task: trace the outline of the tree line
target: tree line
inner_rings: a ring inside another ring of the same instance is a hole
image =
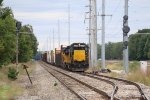
[[[128,42],[129,48],[129,59],[132,60],[150,60],[150,29],[141,29],[143,30],[138,30],[138,32],[129,36],[129,44]],[[120,60],[123,59],[123,44],[124,43],[120,42],[115,43],[109,42],[105,44],[105,56],[107,60],[111,60],[116,59]],[[98,58],[101,58],[101,45],[98,44]]]
[[[17,20],[14,18],[12,10],[8,7],[4,7],[2,2],[4,1],[2,0],[0,0],[0,67],[2,67],[4,65],[8,64],[12,62],[15,62],[16,56],[16,24]],[[26,62],[30,60],[37,52],[37,48],[38,44],[37,40],[34,34],[32,33],[31,33],[30,29],[32,29],[32,26],[30,25],[24,25],[23,27],[22,25],[19,35],[19,40],[18,38],[19,44],[18,43],[19,49],[19,61],[22,62]],[[24,34],[25,33],[27,34]]]

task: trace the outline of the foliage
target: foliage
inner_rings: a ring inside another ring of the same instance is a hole
[[[110,43],[106,43],[105,46],[105,56],[107,60],[118,59],[122,59],[122,50],[123,46],[122,42],[115,43],[109,42]],[[98,44],[98,58],[101,58],[101,45]]]
[[[22,27],[21,32],[27,32],[23,34],[20,34],[19,37],[19,61],[22,62],[26,62],[30,60],[35,54],[36,56],[37,50],[37,46],[38,46],[36,37],[35,37],[33,33],[31,33],[30,27],[33,27],[29,25],[26,25]]]
[[[106,51],[106,59],[110,60],[113,59],[122,59],[122,48],[123,48],[122,44],[123,46],[122,42],[114,43],[109,42],[109,43],[106,44],[106,49],[105,47]]]
[[[101,46],[102,45],[98,44],[97,45],[98,57],[98,59],[101,58]]]
[[[10,63],[11,62],[15,62],[16,54],[16,20],[13,16],[12,10],[8,7],[3,7],[2,2],[4,0],[0,0],[0,67],[2,67],[2,66]],[[19,39],[19,61],[23,62],[27,62],[28,61],[37,53],[37,47],[38,45],[37,40],[33,33],[33,30],[31,25],[26,25],[22,27],[21,32],[25,32],[30,33],[32,32],[32,34],[21,34],[20,32]]]
[[[1,67],[4,63],[4,65],[11,62],[11,61],[15,55],[15,51],[16,47],[15,42],[16,38],[15,33],[15,21],[13,17],[12,16],[8,16],[4,19],[6,20],[0,19],[0,65]]]
[[[150,34],[144,34],[146,33],[150,33],[150,29],[141,29],[143,30],[138,30],[138,33],[130,35],[129,38],[129,59],[132,60],[149,60],[150,58]],[[123,43],[121,42],[114,43],[110,42],[108,43],[106,43],[105,46],[105,56],[107,60],[112,60],[116,59],[120,60],[123,59]],[[98,58],[101,58],[101,45],[98,45]]]
[[[8,78],[11,79],[15,80],[15,78],[16,80],[19,72],[15,71],[17,70],[13,68],[9,68],[8,74]]]
[[[138,33],[150,33],[150,29],[141,29],[143,30],[138,30]]]
[[[0,7],[2,4],[3,0],[0,0]]]
[[[129,56],[130,60],[146,60],[150,59],[149,55],[150,49],[150,34],[141,34],[138,33],[130,35],[129,40]],[[145,31],[140,30],[140,32],[146,32],[144,28],[143,30]]]

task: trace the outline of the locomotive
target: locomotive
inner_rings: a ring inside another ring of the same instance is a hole
[[[88,67],[89,66],[88,59],[88,46],[84,43],[75,43],[71,44],[72,45],[65,47],[67,48],[62,49],[62,66],[67,69],[74,71],[85,71]]]
[[[87,44],[83,43],[74,43],[70,45],[65,47],[66,46],[61,45],[61,48],[60,49],[56,48],[55,51],[55,66],[63,67],[63,68],[73,71],[84,71],[89,68],[89,49]]]

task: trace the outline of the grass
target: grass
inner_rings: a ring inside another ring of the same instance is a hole
[[[130,71],[128,75],[127,74],[126,79],[136,82],[142,83],[148,86],[150,86],[150,67],[148,67],[147,74],[143,73],[140,69],[140,63],[138,61],[134,61],[133,63],[132,61],[129,67]]]
[[[140,69],[140,62],[138,61],[130,61],[129,66],[129,73],[127,75],[115,73],[108,73],[104,75],[106,75],[114,77],[123,77],[128,80],[130,80],[136,82],[142,83],[148,86],[150,86],[150,65],[149,67],[146,75],[141,72]],[[105,68],[108,68],[112,70],[124,70],[123,64],[122,61],[106,61],[106,63],[107,67]]]
[[[86,72],[91,72],[100,70],[100,67],[89,67],[87,71],[86,69]]]
[[[14,96],[19,95],[22,93],[23,89],[17,86],[15,86],[15,84],[10,83],[12,84],[5,83],[5,85],[0,86],[0,100],[10,100],[14,99]]]
[[[136,82],[142,83],[148,86],[150,86],[150,68],[148,68],[147,74],[142,73],[138,67],[136,70],[129,73],[126,77],[126,79]]]
[[[123,62],[118,60],[113,60],[111,61],[106,61],[106,66],[107,64],[106,68],[113,70],[123,70],[124,69],[123,66]]]
[[[21,93],[22,89],[15,84],[15,81],[9,80],[7,76],[8,71],[8,67],[2,67],[4,68],[0,69],[0,100],[8,100],[12,99],[15,95],[19,95]]]
[[[16,79],[15,81],[8,79],[7,74],[8,76],[8,71],[9,67],[14,68],[16,68],[16,65],[12,64],[11,64],[7,66],[6,66],[1,69],[0,70],[0,100],[13,100],[15,96],[20,95],[23,93],[24,89],[19,85],[18,86],[18,82]],[[19,65],[19,74],[18,78],[20,78],[25,75],[26,75],[26,72],[25,71],[21,65],[20,63]],[[29,66],[28,70],[30,74],[31,73],[35,67],[34,68],[35,64],[34,62],[27,62],[29,63],[25,63]]]

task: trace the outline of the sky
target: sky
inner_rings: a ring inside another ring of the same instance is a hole
[[[29,24],[33,26],[35,36],[37,37],[39,43],[38,50],[49,50],[55,48],[53,47],[58,48],[58,21],[59,19],[60,27],[60,39],[61,45],[67,45],[68,43],[68,5],[70,2],[70,24],[71,24],[70,28],[70,32],[71,36],[70,37],[71,43],[76,42],[83,42],[88,43],[88,31],[86,30],[88,26],[88,20],[84,17],[88,18],[88,15],[84,12],[88,12],[89,8],[85,6],[89,5],[89,0],[4,0],[4,6],[8,6],[12,8],[14,15],[17,20],[21,21],[23,25]],[[111,16],[106,16],[106,39],[105,37],[106,42],[119,42],[123,40],[122,27],[124,12],[124,0],[106,0],[106,15],[113,15]],[[129,25],[131,30],[130,31],[129,35],[135,33],[140,29],[146,28],[150,28],[150,0],[129,0]],[[97,0],[97,13],[101,15],[101,10],[102,0]],[[98,30],[97,35],[97,41],[100,45],[101,43],[101,30]],[[97,16],[98,20],[97,25],[98,25],[98,29],[101,29],[101,16]],[[54,47],[53,44],[53,32],[54,34]],[[85,19],[85,24],[84,22]]]

